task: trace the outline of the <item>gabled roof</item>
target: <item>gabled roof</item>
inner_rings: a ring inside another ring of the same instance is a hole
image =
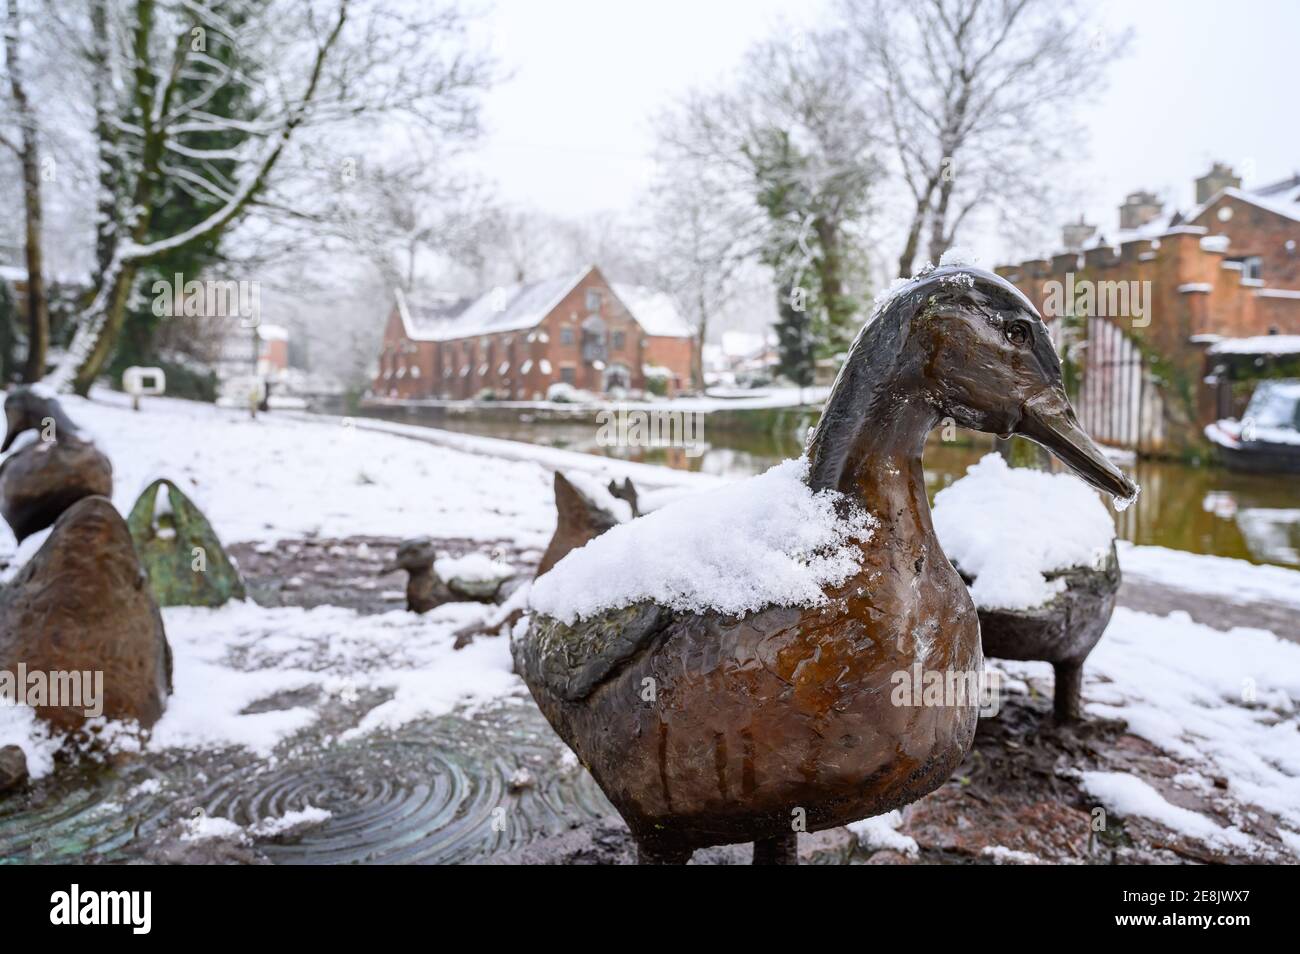
[[[665,293],[643,286],[615,283],[610,286],[618,298],[648,336],[689,338],[694,336],[694,331],[681,315],[671,297]]]
[[[1252,190],[1229,187],[1221,190],[1188,215],[1188,221],[1192,221],[1201,216],[1222,197],[1231,197],[1300,223],[1300,174],[1285,180]]]
[[[496,333],[531,329],[541,322],[594,267],[586,266],[579,273],[561,278],[498,287],[476,298],[455,299],[446,296],[414,305],[409,303],[400,289],[396,290],[397,306],[407,337],[420,341],[444,341]]]
[[[409,301],[400,289],[395,290],[397,308],[407,337],[416,341],[447,341],[505,332],[529,330],[537,326],[596,266],[587,265],[578,273],[559,278],[498,287],[476,298],[460,298],[450,295],[429,296],[418,303]],[[648,336],[693,337],[694,331],[677,310],[669,295],[642,286],[614,284],[612,290]]]

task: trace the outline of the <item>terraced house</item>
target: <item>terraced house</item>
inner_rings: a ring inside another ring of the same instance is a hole
[[[1250,354],[1253,373],[1268,377],[1269,363],[1293,347],[1300,332],[1300,175],[1246,189],[1230,167],[1218,163],[1195,183],[1196,206],[1186,211],[1168,210],[1151,192],[1133,192],[1119,208],[1118,228],[1100,229],[1081,220],[1063,227],[1063,247],[1051,257],[998,267],[997,271],[1020,288],[1041,311],[1058,341],[1064,340],[1080,386],[1075,405],[1086,429],[1104,443],[1156,454],[1181,452],[1199,442],[1204,424],[1240,410],[1252,389],[1221,355]]]
[[[496,288],[479,297],[413,301],[398,291],[386,328],[372,395],[383,400],[454,399],[541,400],[557,383],[600,394],[650,390],[670,394],[689,386],[697,346],[692,332],[667,295],[641,287],[609,283],[597,267],[589,265],[574,275]]]

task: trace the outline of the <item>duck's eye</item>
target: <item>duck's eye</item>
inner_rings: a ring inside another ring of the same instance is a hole
[[[1014,320],[1006,324],[1004,332],[1009,342],[1018,347],[1028,344],[1032,337],[1032,330],[1027,322],[1022,320]]]

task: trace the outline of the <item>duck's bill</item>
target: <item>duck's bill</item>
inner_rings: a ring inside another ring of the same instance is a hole
[[[0,453],[7,452],[20,431],[20,422],[14,421],[7,415],[5,416],[6,430],[3,442],[0,446]]]
[[[1079,477],[1097,489],[1123,502],[1131,501],[1138,494],[1138,486],[1107,458],[1080,426],[1066,396],[1057,389],[1042,391],[1026,403],[1016,432],[1046,447]]]

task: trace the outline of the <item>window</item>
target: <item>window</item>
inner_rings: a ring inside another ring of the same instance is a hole
[[[602,299],[601,293],[599,289],[589,289],[586,293],[586,309],[590,312],[595,312],[600,310]]]
[[[1260,282],[1262,279],[1262,264],[1260,256],[1250,256],[1242,258],[1242,282]]]
[[[621,331],[615,331],[612,335],[612,348],[616,351],[622,351],[625,346],[625,332]]]
[[[576,377],[575,368],[571,366],[565,366],[560,369],[560,373],[561,381],[572,386],[576,383]]]
[[[572,328],[568,327],[561,328],[561,345],[574,345],[574,333]]]

